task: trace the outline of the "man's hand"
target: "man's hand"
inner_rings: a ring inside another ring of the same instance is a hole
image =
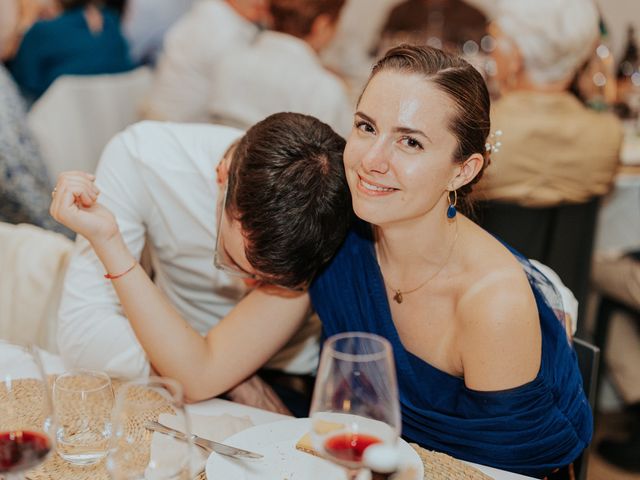
[[[291,413],[271,387],[255,374],[248,379],[227,392],[229,399],[235,402],[273,412],[291,416]]]
[[[61,173],[52,194],[52,202],[50,208],[50,213],[54,219],[84,237],[95,246],[95,242],[105,241],[114,238],[119,232],[117,221],[113,215],[108,209],[97,202],[100,191],[94,184],[95,176],[84,172],[75,171]]]

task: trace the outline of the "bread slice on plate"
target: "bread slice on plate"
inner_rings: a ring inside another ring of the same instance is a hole
[[[313,423],[313,428],[318,435],[325,435],[333,431],[336,431],[344,428],[344,424],[319,420],[315,420]],[[312,445],[311,432],[308,432],[300,438],[296,444],[296,449],[312,455],[319,456],[319,454]]]

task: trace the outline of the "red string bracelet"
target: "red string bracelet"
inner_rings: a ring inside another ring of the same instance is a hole
[[[104,275],[104,278],[112,280],[117,279],[125,275],[134,269],[138,263],[137,261],[133,261],[135,262],[126,270],[121,273],[117,274],[112,274],[108,273]]]

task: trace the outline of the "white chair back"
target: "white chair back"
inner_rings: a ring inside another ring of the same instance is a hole
[[[57,352],[56,332],[57,328],[57,312],[63,286],[63,282],[73,245],[72,241],[60,234],[55,233],[27,224],[13,225],[0,222],[0,305],[0,339],[21,343],[33,343],[51,352]]]
[[[63,76],[57,79],[45,93],[33,106],[28,115],[28,123],[39,145],[42,155],[52,177],[56,178],[59,173],[68,170],[94,171],[102,151],[107,142],[117,133],[140,119],[139,106],[151,83],[151,71],[145,66],[133,71],[121,74],[112,74],[89,76]]]

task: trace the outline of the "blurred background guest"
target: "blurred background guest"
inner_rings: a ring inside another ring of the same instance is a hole
[[[362,90],[375,60],[374,48],[378,43],[379,34],[385,22],[389,11],[402,0],[347,0],[339,18],[335,36],[330,43],[321,53],[323,63],[348,81],[352,99],[354,104]],[[366,21],[361,20],[366,17]]]
[[[622,313],[612,316],[608,330],[606,346],[603,351],[607,365],[607,371],[624,403],[629,427],[626,438],[605,438],[598,446],[598,453],[608,462],[626,470],[640,472],[640,306],[640,251],[629,254],[612,256],[598,255],[594,264],[592,277],[596,290],[607,297],[623,304],[635,312],[635,318]]]
[[[386,50],[403,42],[422,44],[453,51],[462,54],[465,43],[468,50],[478,51],[482,38],[486,33],[486,18],[480,10],[462,0],[406,0],[394,7],[388,17],[380,35],[380,42],[377,49],[379,55],[383,54]],[[475,47],[466,42],[474,42]]]
[[[147,97],[143,112],[146,118],[184,122],[200,122],[209,120],[207,101],[210,95],[211,79],[219,63],[229,50],[249,43],[259,34],[261,24],[268,22],[268,0],[202,0],[196,3],[167,33],[162,54],[159,59],[154,83]]]
[[[63,12],[54,19],[38,21],[26,32],[18,50],[9,67],[17,82],[27,97],[38,98],[60,75],[88,75],[125,72],[134,67],[129,55],[127,43],[120,30],[118,15],[109,10],[97,6],[95,0],[57,0]]]
[[[609,192],[617,166],[623,128],[612,114],[594,112],[586,108],[567,90],[576,73],[592,52],[598,38],[598,13],[591,0],[566,0],[561,3],[554,0],[503,0],[496,5],[496,16],[489,29],[496,42],[493,56],[496,63],[496,78],[501,96],[493,105],[491,119],[493,127],[503,130],[500,152],[479,187],[475,198],[501,201],[531,207],[583,202]]]
[[[50,194],[52,187],[46,168],[41,158],[37,147],[26,125],[25,108],[17,88],[6,69],[0,63],[0,136],[0,222],[13,223],[30,223],[48,229],[63,233],[71,237],[72,233],[57,222],[49,215]]]
[[[58,7],[55,0],[2,0],[0,3],[0,61],[6,61],[12,58],[17,50],[23,35],[35,22],[41,19],[50,18],[54,17],[58,12]]]
[[[270,0],[270,9],[274,31],[263,31],[249,44],[229,51],[220,61],[211,82],[210,111],[213,121],[245,129],[273,113],[288,111],[311,115],[330,125],[337,132],[345,137],[351,130],[353,109],[348,97],[345,84],[335,75],[322,66],[318,53],[332,40],[344,0]]]
[[[122,20],[122,26],[123,32],[129,44],[132,60],[138,64],[155,64],[162,47],[165,34],[169,29],[193,4],[194,0],[127,0]]]

